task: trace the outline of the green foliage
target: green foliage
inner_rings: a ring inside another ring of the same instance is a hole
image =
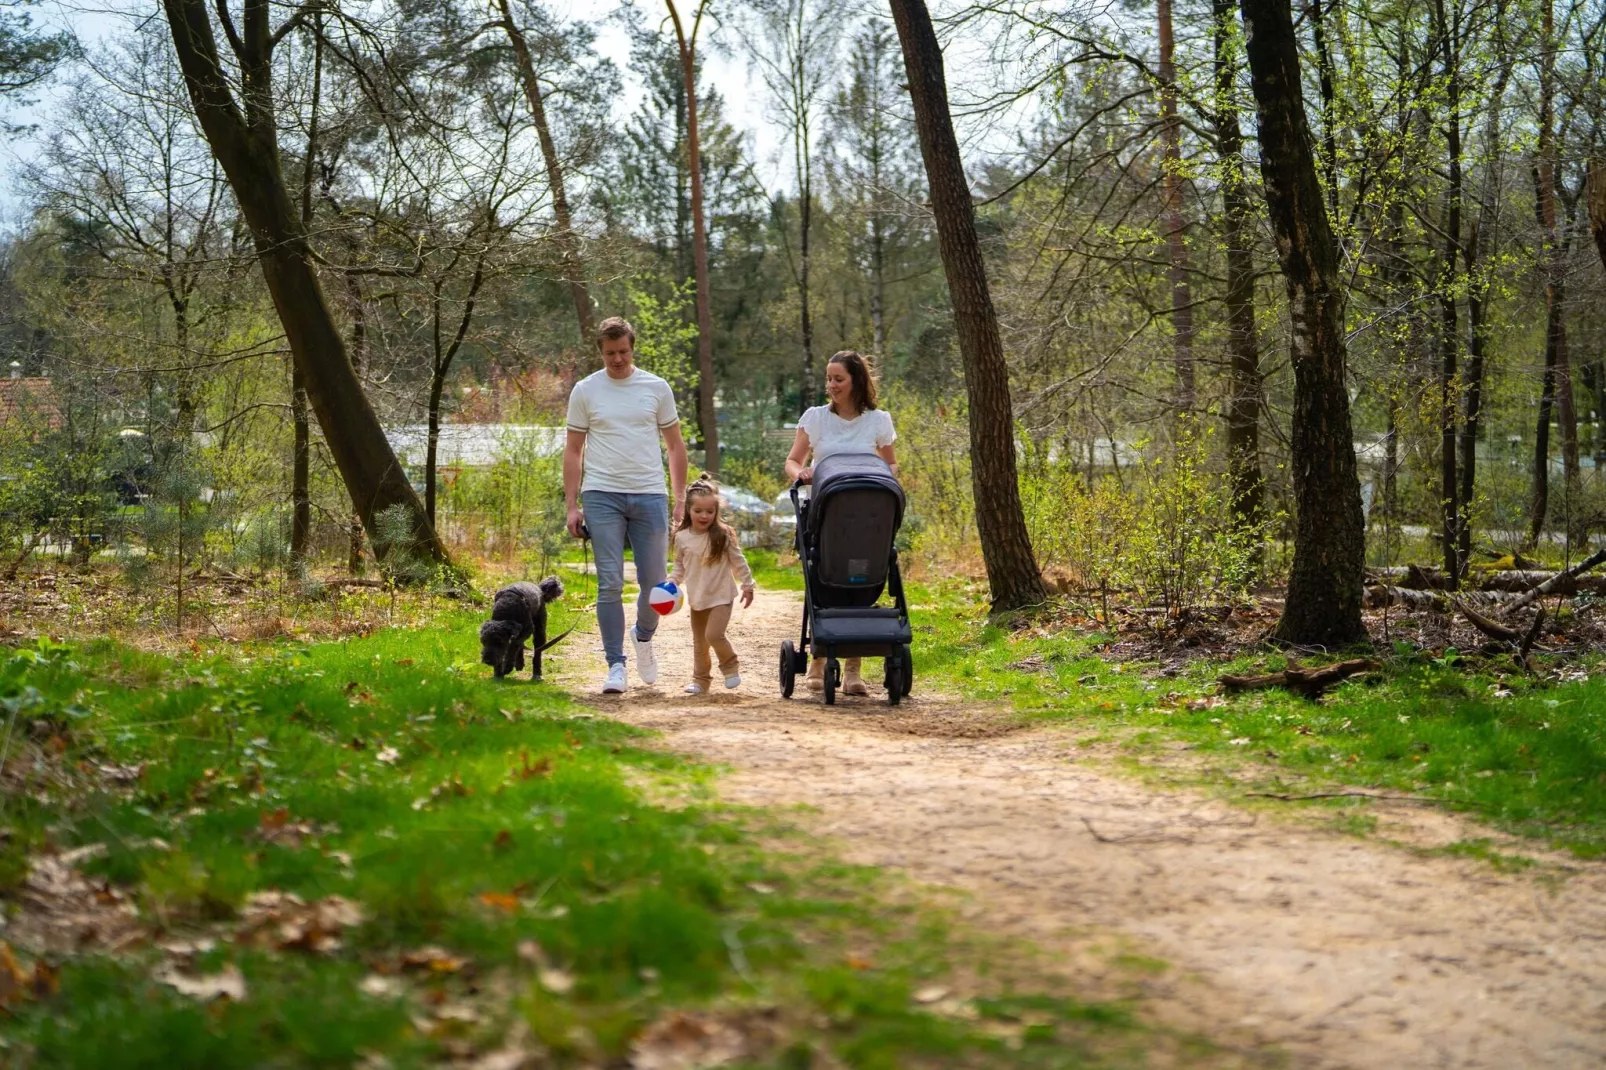
[[[435,563],[419,544],[417,536],[418,519],[414,510],[405,503],[397,503],[376,513],[374,519],[375,528],[374,539],[376,549],[381,556],[385,577],[390,587],[423,585],[434,578],[436,574]]]
[[[913,551],[936,565],[953,558],[974,558],[979,551],[975,526],[969,438],[963,401],[952,399],[939,400],[911,390],[887,390],[884,406],[892,415],[898,436],[896,447],[900,463],[900,477],[909,503],[905,523],[914,540]]]
[[[442,503],[453,535],[481,555],[502,561],[521,560],[528,570],[544,574],[572,543],[566,529],[562,476],[562,456],[546,452],[541,441],[507,434],[502,440],[496,463],[485,471],[465,471],[447,490]]]
[[[626,291],[633,311],[632,324],[636,331],[635,355],[638,366],[666,380],[678,398],[686,397],[697,383],[696,348],[698,335],[694,311],[695,282],[688,278],[677,284],[670,282],[665,284],[666,296],[661,298],[633,280]]]
[[[1211,428],[1191,426],[1179,435],[1168,456],[1145,457],[1120,483],[1111,476],[1095,476],[1090,489],[1085,471],[1061,458],[1030,453],[1021,478],[1023,502],[1040,566],[1066,568],[1083,590],[1097,593],[1104,623],[1109,624],[1111,592],[1129,593],[1164,608],[1166,620],[1179,617],[1217,597],[1236,598],[1256,577],[1257,562],[1277,518],[1268,518],[1259,530],[1250,531],[1230,523],[1230,492],[1224,480],[1210,467]]]

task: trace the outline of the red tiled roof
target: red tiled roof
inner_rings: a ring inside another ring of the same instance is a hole
[[[43,425],[54,431],[60,428],[62,420],[50,378],[0,378],[0,427],[20,420]]]

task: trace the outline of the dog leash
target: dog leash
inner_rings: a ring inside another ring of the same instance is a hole
[[[580,622],[579,618],[567,629],[541,646],[537,653],[543,652],[551,648],[574,631]],[[588,535],[582,538],[583,562],[582,573],[591,573],[591,569],[589,549],[590,540]],[[599,595],[599,586],[593,573],[593,599],[590,604],[592,613],[594,613],[597,599]],[[582,618],[586,610],[582,609],[580,613]]]

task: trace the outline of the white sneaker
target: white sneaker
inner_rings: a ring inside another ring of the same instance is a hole
[[[699,695],[704,694],[704,690],[702,686],[695,682],[690,682],[684,688],[684,693],[691,695]]]
[[[725,677],[724,684],[727,689],[733,689],[739,687],[741,683],[741,678],[739,673]]]
[[[625,667],[623,663],[616,663],[609,666],[607,676],[601,690],[605,694],[619,694],[624,692],[627,687]]]
[[[658,677],[658,667],[651,639],[644,641],[639,640],[632,630],[632,637],[636,658],[636,672],[642,682],[649,685],[655,684]]]

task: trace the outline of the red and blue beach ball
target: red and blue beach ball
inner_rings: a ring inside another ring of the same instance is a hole
[[[654,611],[663,616],[669,615],[680,609],[684,601],[684,593],[673,581],[666,581],[653,587],[649,594],[649,603]]]

